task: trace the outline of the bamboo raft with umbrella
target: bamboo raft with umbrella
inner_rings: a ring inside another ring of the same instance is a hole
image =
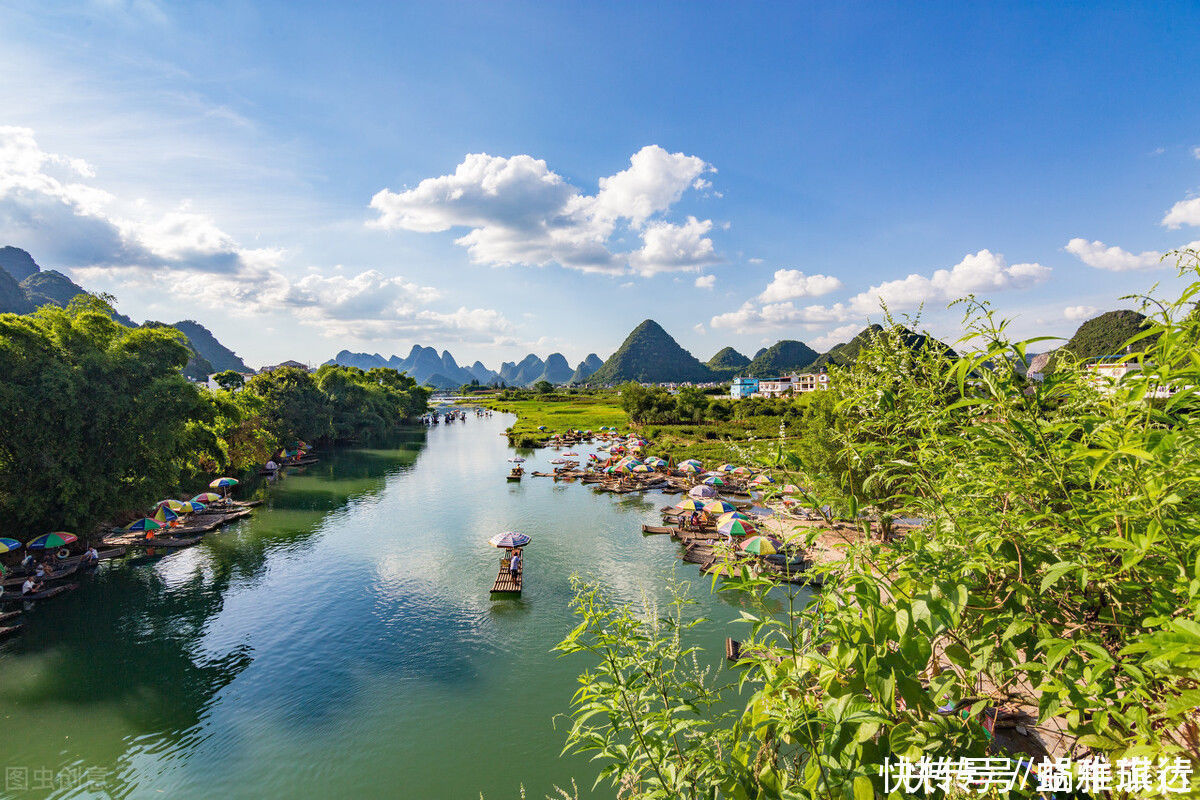
[[[492,537],[488,541],[492,546],[503,549],[505,552],[500,561],[500,568],[491,590],[492,594],[520,594],[523,586],[523,575],[524,559],[523,548],[531,542],[531,537],[525,534],[513,531],[508,531]],[[511,570],[511,561],[515,554],[519,556],[516,571]]]
[[[9,592],[0,593],[0,603],[27,602],[50,599],[78,588],[78,584],[71,583],[55,586],[42,591],[25,594]]]

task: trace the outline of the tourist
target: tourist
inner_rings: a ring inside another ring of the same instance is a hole
[[[97,564],[99,560],[98,553],[94,545],[90,545],[81,558],[81,565],[86,566],[93,566]]]
[[[21,593],[23,596],[35,593],[41,591],[42,587],[41,582],[37,580],[31,575],[26,578],[22,585]]]
[[[513,552],[510,561],[509,569],[511,576],[515,579],[520,571],[520,566],[522,557],[520,548],[513,549]]]
[[[55,572],[48,560],[37,564],[35,570],[35,574],[38,580],[53,577]]]
[[[35,557],[32,553],[27,553],[20,563],[23,570],[28,573],[33,571],[37,564]]]

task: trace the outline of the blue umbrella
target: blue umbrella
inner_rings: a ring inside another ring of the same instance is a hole
[[[522,547],[526,545],[531,541],[531,537],[523,533],[512,531],[508,531],[489,538],[489,543],[498,548],[509,548]]]
[[[0,537],[0,553],[4,553],[16,550],[21,548],[23,544],[19,541],[14,539]]]

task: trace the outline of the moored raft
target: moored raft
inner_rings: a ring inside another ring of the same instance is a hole
[[[78,584],[71,583],[52,587],[43,591],[29,594],[22,594],[19,592],[8,592],[0,593],[0,602],[4,603],[21,602],[28,602],[49,599],[71,591],[78,587]]]

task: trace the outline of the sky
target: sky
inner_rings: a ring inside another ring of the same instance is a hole
[[[1069,336],[1082,321],[1153,287],[1168,295],[1186,282],[1162,254],[1200,241],[1200,6],[1194,3],[636,3],[307,3],[114,1],[0,2],[0,244],[18,245],[90,290],[114,294],[119,310],[138,320],[196,319],[254,367],[292,359],[316,365],[342,349],[405,355],[414,343],[451,351],[460,363],[517,361],[527,353],[608,357],[637,323],[652,317],[702,361],[729,344],[748,354],[781,339],[799,339],[822,351],[882,317],[880,301],[950,342],[962,333],[962,307],[947,304],[969,294],[988,299],[1019,336]]]

